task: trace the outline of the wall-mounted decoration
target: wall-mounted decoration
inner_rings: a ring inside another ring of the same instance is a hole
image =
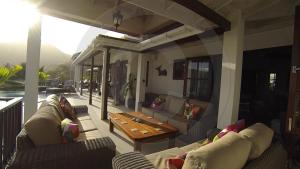
[[[185,63],[186,61],[182,59],[178,60],[174,60],[173,67],[173,80],[184,80],[184,75]]]
[[[160,68],[163,66],[161,65],[155,68],[158,72],[158,76],[167,76],[167,70],[165,69]]]

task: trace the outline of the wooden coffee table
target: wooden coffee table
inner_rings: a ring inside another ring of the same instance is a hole
[[[133,141],[134,145],[134,150],[137,151],[141,151],[141,144],[144,143],[154,142],[155,141],[167,138],[169,138],[169,148],[171,148],[175,146],[175,138],[178,131],[178,129],[166,123],[162,123],[162,122],[149,116],[139,112],[133,112],[129,113],[109,113],[109,117],[110,132],[113,132],[114,126],[121,130],[122,131]],[[134,119],[139,119],[138,122]]]

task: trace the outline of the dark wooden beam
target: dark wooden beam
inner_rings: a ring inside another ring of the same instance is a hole
[[[171,0],[173,1],[196,13],[205,18],[216,24],[221,27],[226,31],[230,30],[231,26],[231,24],[227,19],[220,15],[216,12],[205,5],[198,0]]]
[[[289,86],[288,107],[286,118],[286,128],[285,132],[288,133],[293,133],[299,136],[300,130],[300,128],[297,126],[295,121],[297,120],[295,116],[296,116],[297,102],[297,97],[300,98],[300,70],[295,69],[300,67],[300,5],[296,6],[294,20],[294,39],[292,53],[292,59]]]
[[[93,72],[94,66],[94,56],[92,56],[91,61],[92,59],[91,63],[92,61],[91,66],[90,81],[90,87],[89,85],[90,89],[89,104],[92,105],[92,101],[93,87],[93,74],[94,70]]]
[[[98,68],[97,77],[97,90],[99,97],[101,94],[101,90],[100,92],[101,87],[100,89],[101,85],[101,81],[102,77],[101,74],[102,76],[102,66]]]
[[[109,85],[108,79],[109,75],[110,63],[110,48],[108,48],[107,53],[107,57],[106,55],[107,59],[106,72],[106,80],[105,78],[106,84],[105,89],[106,89],[104,93],[100,93],[103,94],[104,94],[104,104],[103,108],[104,112],[102,120],[103,118],[104,120],[108,119],[108,113],[107,109],[108,95],[109,87],[108,83]]]
[[[143,36],[142,34],[144,40],[147,39],[151,38],[158,35],[162,34],[177,28],[184,25],[184,24],[177,22],[173,22],[170,24],[168,24],[158,29],[156,29],[149,31],[145,32]]]
[[[83,81],[84,69],[84,65],[81,65],[81,74],[80,87],[80,94],[82,97],[83,91]]]

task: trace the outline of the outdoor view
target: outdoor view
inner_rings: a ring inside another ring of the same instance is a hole
[[[45,15],[42,15],[42,26],[40,64],[40,68],[38,73],[39,79],[39,90],[41,94],[40,97],[43,98],[43,92],[45,92],[46,87],[56,87],[64,85],[64,82],[72,80],[74,72],[71,67],[71,58],[73,54],[77,53],[86,48],[93,39],[99,34],[101,34],[116,37],[122,36],[122,34],[69,21]],[[7,97],[24,96],[24,88],[26,64],[27,36],[29,27],[35,22],[38,16],[37,10],[27,3],[21,3],[17,1],[0,1],[0,18],[1,22],[0,35],[0,56],[1,60],[0,65],[0,97]],[[19,19],[20,14],[26,16],[25,18]],[[12,10],[16,8],[18,10]]]

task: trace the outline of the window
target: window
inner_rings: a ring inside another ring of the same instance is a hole
[[[270,73],[269,78],[269,89],[273,91],[274,89],[275,91],[276,85],[276,80],[277,74],[275,73]]]
[[[185,75],[184,96],[194,99],[205,100],[209,100],[211,96],[212,88],[212,68],[210,60],[208,57],[202,58],[203,57],[199,58],[187,59],[187,67]]]
[[[187,61],[183,60],[174,60],[173,69],[173,80],[184,80],[184,76],[185,62]]]

